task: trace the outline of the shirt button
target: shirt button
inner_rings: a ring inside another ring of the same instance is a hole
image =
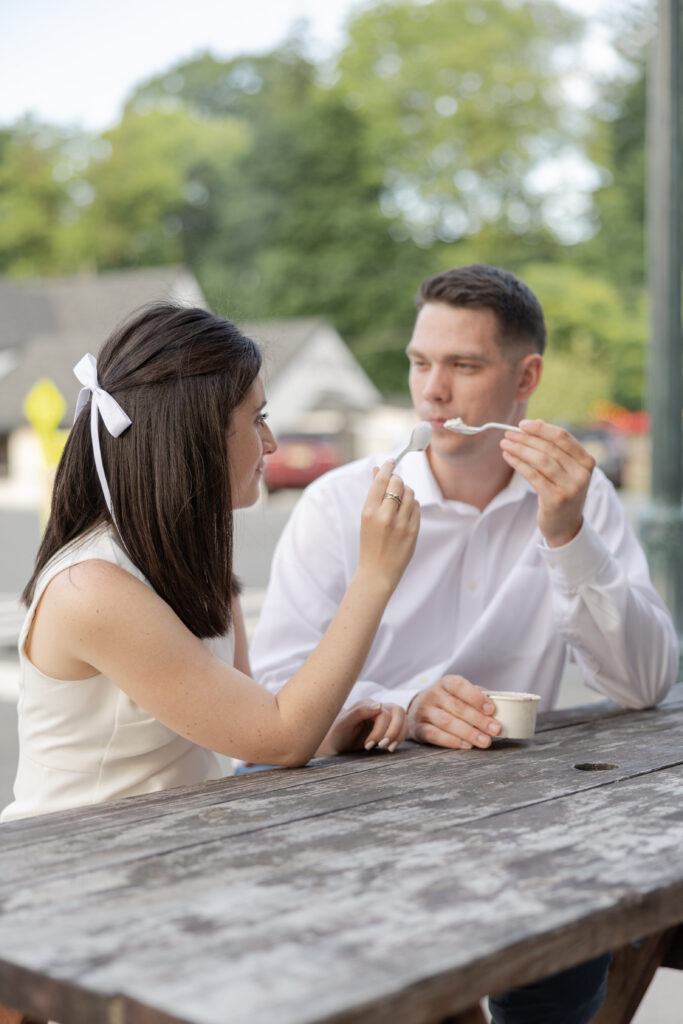
[[[477,587],[477,582],[471,580],[467,582],[467,587],[470,591],[474,591]]]
[[[555,561],[549,558],[547,563],[550,568],[554,568],[555,566]]]

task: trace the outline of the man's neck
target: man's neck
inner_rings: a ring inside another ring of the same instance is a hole
[[[478,459],[463,461],[451,461],[427,451],[427,456],[432,472],[444,498],[459,501],[473,506],[483,511],[493,498],[508,485],[514,472],[500,456],[486,460]]]

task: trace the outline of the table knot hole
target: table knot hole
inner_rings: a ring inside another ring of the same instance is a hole
[[[574,765],[574,768],[583,771],[605,771],[618,769],[619,765],[613,763],[603,762],[582,762]]]

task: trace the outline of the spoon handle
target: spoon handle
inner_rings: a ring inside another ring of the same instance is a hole
[[[490,422],[486,424],[480,429],[497,428],[507,430],[512,430],[520,432],[523,432],[519,426],[495,422]]]
[[[399,463],[407,452],[410,450],[410,446],[408,445],[401,451],[395,460],[394,465],[394,471]]]

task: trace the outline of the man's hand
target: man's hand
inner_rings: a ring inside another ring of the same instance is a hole
[[[345,752],[364,750],[370,750],[375,747],[393,752],[406,737],[408,729],[406,713],[401,706],[391,703],[382,704],[360,701],[340,713],[333,723],[316,753],[316,757],[331,756]]]
[[[410,703],[408,710],[409,737],[417,741],[454,749],[487,748],[491,743],[491,737],[499,734],[502,728],[499,722],[492,717],[494,706],[483,690],[471,683],[461,676],[447,674],[429,688],[417,694]]]
[[[508,431],[501,442],[504,460],[531,484],[538,496],[538,525],[549,547],[558,547],[568,543],[578,534],[583,521],[583,508],[595,460],[568,431],[540,420],[523,420],[520,424],[523,433]]]

